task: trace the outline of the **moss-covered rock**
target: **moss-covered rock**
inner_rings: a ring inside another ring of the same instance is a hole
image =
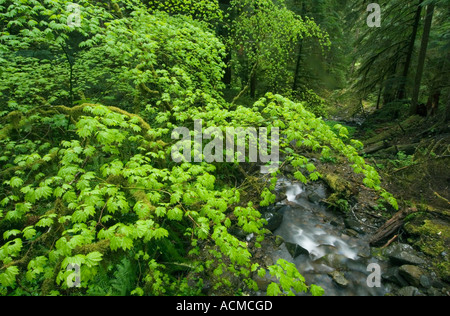
[[[405,225],[405,229],[410,236],[409,240],[412,244],[430,257],[433,266],[440,278],[448,282],[450,281],[450,266],[449,262],[450,257],[448,250],[450,247],[450,227],[447,222],[439,218],[434,217],[428,213],[420,213],[413,218]]]
[[[323,178],[328,185],[334,192],[344,196],[350,196],[351,194],[351,184],[346,180],[334,174],[326,174]]]

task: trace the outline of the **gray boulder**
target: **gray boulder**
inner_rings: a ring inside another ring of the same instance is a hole
[[[333,271],[328,274],[333,280],[336,284],[342,287],[346,287],[348,286],[350,282],[345,278],[344,273],[343,273],[339,271]]]
[[[399,274],[411,285],[415,287],[417,287],[421,286],[421,279],[424,274],[423,270],[416,266],[412,265],[404,265],[399,268]]]
[[[285,242],[286,247],[289,252],[294,259],[300,256],[301,255],[305,255],[309,256],[309,251],[297,244],[288,242]]]
[[[419,257],[416,251],[410,245],[406,244],[397,243],[392,245],[386,249],[385,254],[389,259],[392,263],[400,265],[421,265],[425,264],[425,261]]]
[[[281,225],[283,220],[283,216],[281,214],[277,213],[272,213],[268,212],[264,214],[263,213],[263,218],[267,220],[268,223],[266,227],[268,229],[272,232],[273,232],[278,229]]]
[[[404,287],[397,291],[399,296],[410,297],[419,296],[423,296],[423,292],[422,294],[416,287],[410,286],[406,286],[408,287]]]

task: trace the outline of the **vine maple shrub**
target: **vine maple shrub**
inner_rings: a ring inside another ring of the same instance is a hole
[[[76,290],[83,291],[87,294],[113,292],[114,286],[107,281],[112,262],[135,262],[141,270],[130,288],[130,293],[174,294],[189,290],[187,279],[176,279],[170,272],[168,262],[185,265],[199,276],[209,271],[218,278],[214,288],[232,286],[224,275],[225,270],[243,279],[247,287],[256,289],[256,283],[250,278],[252,271],[266,275],[266,268],[253,263],[247,245],[227,231],[233,224],[241,227],[245,232],[256,236],[257,245],[263,240],[265,233],[265,221],[251,203],[239,206],[241,191],[218,179],[221,168],[210,163],[171,165],[170,160],[171,146],[153,136],[159,133],[139,117],[120,110],[99,105],[83,105],[73,108],[58,107],[52,111],[40,111],[22,117],[15,129],[6,127],[2,131],[2,177],[9,179],[3,181],[1,207],[2,245],[0,249],[1,270],[0,279],[4,293],[24,294],[16,282],[38,288],[41,294],[61,294]],[[354,163],[355,171],[367,173],[365,184],[380,191],[377,174],[359,157],[355,148],[347,144],[322,121],[304,109],[302,105],[279,96],[270,94],[255,104],[251,115],[272,117],[273,126],[278,126],[286,138],[281,140],[281,147],[288,156],[287,161],[297,170],[294,177],[304,182],[321,177],[308,159],[289,149],[293,139],[300,146],[322,151],[322,155],[331,155],[333,151],[340,153]],[[292,263],[280,262],[272,267],[267,267],[271,274],[280,279],[282,290],[276,282],[268,288],[268,294],[277,295],[284,292],[308,290],[303,278]],[[69,264],[81,266],[81,288],[68,289],[65,280],[72,273],[66,269]],[[276,182],[272,182],[261,194],[260,205],[270,205],[276,196],[272,193]],[[241,115],[250,109],[240,108],[233,112],[222,109],[231,117],[249,119],[250,115]],[[17,130],[30,129],[30,138],[24,142]],[[39,136],[42,130],[48,130],[48,142],[42,143]],[[340,135],[345,139],[345,128],[337,126]],[[310,287],[315,294],[321,293],[315,287]],[[70,117],[74,124],[67,124]],[[126,282],[118,277],[117,282]],[[179,247],[187,243],[190,247]],[[56,124],[62,119],[64,124]]]
[[[279,146],[280,136],[278,126],[271,129],[271,155],[268,154],[268,129],[264,127],[259,128],[259,135],[256,129],[251,127],[245,128],[240,127],[236,128],[232,127],[223,128],[215,127],[210,127],[204,131],[202,128],[202,120],[194,120],[194,153],[192,154],[191,137],[191,133],[188,128],[180,127],[176,128],[172,133],[172,139],[179,139],[179,135],[183,135],[183,139],[172,147],[172,158],[174,162],[192,162],[192,155],[194,156],[194,162],[202,162],[203,160],[209,163],[224,163],[224,139],[226,144],[226,161],[229,163],[237,162],[264,163],[272,163],[270,167],[262,166],[261,173],[272,173],[278,170],[280,161]],[[248,145],[248,151],[249,155],[246,160],[246,139],[247,135],[249,140]],[[203,149],[203,139],[213,139],[207,144]],[[183,155],[180,155],[180,149],[183,149]],[[235,142],[237,145],[237,150],[235,153]],[[258,161],[258,147],[260,148]],[[226,134],[221,131],[226,129]]]

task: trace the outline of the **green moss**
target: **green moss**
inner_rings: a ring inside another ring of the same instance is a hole
[[[450,248],[450,229],[449,224],[440,219],[434,218],[429,214],[421,213],[413,218],[405,225],[405,229],[411,236],[410,241],[424,253],[430,256],[433,266],[440,277],[445,280],[450,280],[450,269],[448,249]]]
[[[407,232],[413,235],[420,236],[420,239],[416,243],[424,253],[433,256],[437,256],[448,249],[448,244],[450,240],[450,227],[443,222],[439,220],[435,220],[429,219],[424,220],[422,225],[416,225],[417,219],[412,222],[406,224],[405,228]]]
[[[325,174],[324,179],[328,185],[332,190],[340,195],[346,196],[350,196],[351,194],[351,187],[350,183],[334,174]]]
[[[18,111],[14,111],[10,113],[4,118],[4,122],[8,124],[4,127],[4,128],[0,130],[0,140],[5,139],[9,136],[11,132],[15,130],[19,130],[23,125],[24,124],[23,120],[23,116],[22,112]]]
[[[450,282],[450,262],[448,261],[444,261],[446,262],[441,262],[436,264],[436,268],[439,276],[444,280],[447,282]]]
[[[107,253],[110,249],[110,240],[106,239],[107,240],[102,240],[98,242],[82,246],[77,249],[77,253],[81,254],[86,255],[93,252],[98,252],[102,254],[103,254]]]

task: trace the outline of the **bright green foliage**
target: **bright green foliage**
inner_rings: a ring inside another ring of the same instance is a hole
[[[209,22],[216,22],[222,20],[222,12],[219,8],[219,4],[217,0],[149,0],[144,2],[149,8],[155,10],[159,10],[167,12],[171,14],[182,14],[190,16],[194,19]]]
[[[214,275],[221,276],[225,270],[243,278],[248,278],[252,264],[251,255],[245,243],[229,233],[227,228],[234,223],[246,232],[262,236],[264,229],[260,214],[251,206],[230,208],[240,201],[238,191],[216,180],[217,167],[205,163],[196,165],[186,164],[171,166],[165,162],[171,148],[153,140],[148,134],[151,130],[130,114],[118,109],[97,105],[85,105],[77,108],[80,113],[73,131],[66,130],[62,141],[39,147],[38,139],[26,146],[37,149],[32,154],[20,152],[21,146],[12,146],[17,141],[12,138],[1,141],[6,159],[1,175],[11,172],[15,175],[3,184],[2,192],[8,197],[2,201],[3,216],[1,223],[12,228],[0,231],[5,238],[16,238],[3,244],[0,251],[3,264],[4,291],[14,286],[15,262],[23,251],[33,253],[27,268],[23,271],[28,283],[36,285],[43,281],[42,275],[54,270],[54,285],[59,284],[65,292],[65,280],[70,273],[64,269],[70,264],[81,264],[82,289],[89,289],[107,272],[104,260],[110,255],[129,260],[129,251],[143,253],[137,260],[141,265],[150,258],[155,263],[142,271],[141,278],[134,281],[145,293],[162,294],[176,293],[177,281],[171,278],[167,266],[159,264],[159,260],[186,260],[178,244],[173,244],[173,239],[191,243],[189,266],[199,273],[206,270],[214,271]],[[326,124],[305,110],[303,106],[277,95],[269,95],[255,103],[253,110],[240,107],[234,112],[223,110],[208,114],[234,118],[244,124],[248,122],[268,122],[264,117],[274,117],[273,124],[284,127],[281,132],[287,137],[281,145],[284,149],[294,138],[299,146],[346,156],[359,171],[367,174],[365,183],[379,190],[379,177],[357,154],[356,149],[344,143]],[[282,264],[269,270],[279,278],[284,292],[307,290],[294,280],[302,280],[290,266]],[[287,150],[292,165],[297,169],[296,177],[305,182],[309,180],[303,175],[310,172],[310,178],[316,179],[315,166],[306,158]],[[50,122],[35,114],[31,133],[37,132]],[[261,204],[273,203],[273,194],[265,188]],[[204,261],[200,240],[208,244],[208,255],[216,259]],[[222,279],[215,288],[232,285],[226,279]],[[25,224],[30,216],[39,217],[33,225]],[[278,285],[271,285],[270,294],[278,293]],[[23,250],[23,240],[31,240]],[[388,193],[384,192],[383,197],[390,201]],[[53,124],[46,128],[58,130]],[[342,126],[339,134],[346,136]],[[15,187],[22,181],[22,189]],[[39,158],[48,155],[48,161]],[[29,161],[20,166],[19,161]],[[315,287],[314,294],[321,293]]]
[[[279,91],[286,90],[286,85],[291,84],[288,66],[292,61],[293,52],[299,39],[308,38],[317,38],[322,47],[330,45],[328,35],[321,30],[314,21],[308,18],[303,18],[288,9],[283,1],[273,2],[269,0],[247,1],[234,0],[230,9],[233,15],[238,16],[232,21],[231,30],[230,45],[236,54],[233,67],[237,73],[242,73],[249,81],[260,75],[267,81],[271,91]],[[243,86],[248,83],[244,81]]]
[[[68,20],[73,11],[67,9],[71,1],[42,1],[32,0],[16,1],[0,0],[0,21],[3,30],[0,51],[0,67],[6,67],[8,72],[1,71],[0,100],[7,103],[11,109],[22,109],[38,105],[57,104],[65,104],[72,105],[74,97],[78,92],[74,86],[74,70],[76,57],[75,50],[79,48],[93,46],[102,30],[102,23],[113,18],[112,13],[106,5],[100,5],[89,0],[81,0],[76,2],[80,7],[80,16],[81,22],[79,26],[70,26]]]
[[[224,65],[221,58],[224,53],[225,48],[212,33],[204,28],[202,24],[182,16],[172,17],[160,12],[151,15],[144,11],[135,11],[130,17],[115,21],[108,25],[103,38],[105,44],[103,48],[107,58],[114,61],[120,68],[115,77],[107,80],[111,82],[123,82],[132,79],[129,86],[120,87],[120,92],[129,100],[134,100],[135,106],[148,107],[154,110],[175,111],[181,114],[184,109],[190,107],[204,105],[213,97],[217,99],[223,86],[221,81]]]
[[[306,286],[304,277],[299,273],[294,264],[288,262],[284,260],[280,259],[276,265],[269,267],[269,271],[272,276],[279,279],[280,284],[272,283],[268,288],[267,292],[269,296],[278,296],[284,292],[292,296],[296,293],[306,292],[308,288]]]
[[[12,22],[6,25],[8,31],[1,36],[4,44],[0,48],[0,66],[8,71],[0,71],[0,100],[7,103],[10,109],[27,109],[37,105],[70,105],[91,101],[139,112],[147,107],[169,111],[173,108],[204,105],[213,97],[217,98],[223,86],[221,82],[224,66],[222,59],[225,49],[206,24],[184,16],[173,16],[160,12],[151,13],[137,1],[114,1],[114,5],[100,6],[89,1],[79,1],[81,13],[81,27],[68,26],[67,21],[71,12],[65,9],[69,1],[47,2],[27,1],[28,5],[11,4],[0,11],[0,19],[23,21],[30,16],[42,21],[35,25],[26,25],[18,32]],[[118,9],[130,6],[134,10],[128,15],[115,13]]]
[[[307,292],[309,291],[313,296],[323,296],[324,291],[321,287],[316,285],[312,285],[309,287],[306,285],[304,277],[300,274],[294,264],[282,259],[279,259],[276,265],[269,267],[269,272],[271,276],[276,278],[279,280],[279,284],[273,283],[268,286],[267,293],[270,296],[281,296],[279,295],[293,296],[298,293]],[[260,269],[262,275],[265,275],[266,271],[262,269]]]

